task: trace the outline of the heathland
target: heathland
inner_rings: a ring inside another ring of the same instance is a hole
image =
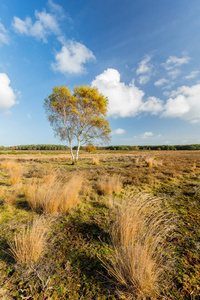
[[[200,151],[138,151],[140,150],[124,151],[99,150],[92,153],[81,151],[78,165],[72,165],[69,151],[1,151],[0,160],[0,299],[8,299],[116,299],[200,299],[200,242],[199,238],[200,218]]]

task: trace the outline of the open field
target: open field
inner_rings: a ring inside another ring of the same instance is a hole
[[[0,159],[0,299],[7,299],[113,299],[200,299],[200,151],[100,151],[90,154],[80,152],[79,164],[71,166],[70,153],[65,151],[18,152],[2,152]]]

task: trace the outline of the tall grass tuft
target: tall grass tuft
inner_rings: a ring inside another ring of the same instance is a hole
[[[100,177],[97,183],[97,188],[100,193],[104,195],[111,195],[113,193],[120,193],[120,192],[122,188],[122,183],[120,177],[115,175],[116,176],[105,176]]]
[[[32,265],[35,263],[39,260],[43,254],[47,244],[48,228],[47,222],[44,218],[40,217],[41,218],[38,218],[33,221],[32,225],[29,224],[28,226],[23,228],[19,233],[15,235],[14,240],[15,241],[9,243],[10,247],[11,254],[16,261],[17,263],[22,264]]]
[[[97,157],[93,157],[92,162],[93,165],[99,165],[99,158]]]
[[[22,168],[18,168],[20,169],[10,169],[9,172],[10,181],[11,185],[14,185],[19,183],[23,175],[24,171],[24,169]]]
[[[26,186],[25,195],[28,202],[32,209],[39,212],[43,212],[46,214],[55,214],[69,211],[72,207],[78,203],[78,198],[79,194],[82,184],[82,178],[76,176],[72,177],[66,184],[57,180],[53,181],[53,180],[48,181],[48,183],[44,182],[40,182],[37,180],[33,180]]]
[[[170,224],[169,216],[159,205],[160,200],[153,197],[147,194],[141,194],[128,200],[128,202],[120,208],[116,217],[116,220],[111,230],[111,234],[113,251],[110,255],[108,260],[104,260],[104,264],[109,274],[116,278],[119,284],[119,288],[118,292],[121,299],[157,299],[160,294],[160,288],[163,287],[165,274],[165,270],[171,265],[164,255],[164,244],[165,238],[173,228]]]
[[[10,160],[5,160],[2,162],[2,166],[3,168],[8,170],[9,174],[10,181],[11,185],[14,185],[19,183],[22,177],[24,172],[24,168],[18,163],[14,161]]]

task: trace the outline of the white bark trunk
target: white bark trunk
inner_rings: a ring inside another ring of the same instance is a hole
[[[74,163],[74,154],[73,153],[71,141],[70,142],[70,151],[72,158],[72,163]]]
[[[76,163],[78,160],[78,156],[80,148],[80,139],[78,139],[78,145],[76,153]]]

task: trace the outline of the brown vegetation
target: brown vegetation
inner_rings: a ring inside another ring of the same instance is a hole
[[[103,176],[99,178],[97,184],[97,188],[100,193],[104,195],[112,195],[110,194],[115,193],[117,194],[121,191],[122,185],[122,184],[121,180],[119,176],[115,175],[116,176]]]
[[[38,261],[41,257],[45,250],[45,248],[47,244],[47,238],[48,228],[47,221],[42,217],[35,219],[32,224],[25,227],[17,234],[15,235],[14,240],[13,242],[10,242],[10,248],[11,254],[16,261],[17,263],[31,265]]]
[[[78,203],[78,197],[82,184],[82,178],[75,176],[71,178],[68,182],[62,182],[58,180],[54,180],[56,174],[53,174],[51,178],[50,174],[49,177],[45,177],[44,182],[38,181],[37,179],[33,180],[26,185],[25,190],[25,195],[28,202],[32,209],[38,212],[43,212],[46,214],[56,214],[61,212],[65,212],[70,211],[72,207]]]
[[[169,216],[160,206],[160,200],[146,194],[142,194],[125,200],[123,205],[117,214],[115,222],[111,232],[113,251],[109,257],[109,261],[105,261],[105,266],[109,273],[109,274],[114,276],[120,284],[119,296],[123,299],[146,299],[148,298],[155,299],[159,296],[160,290],[166,283],[164,279],[165,272],[165,268],[168,267],[166,257],[164,260],[163,249],[163,244],[168,233],[172,228],[169,220]]]

